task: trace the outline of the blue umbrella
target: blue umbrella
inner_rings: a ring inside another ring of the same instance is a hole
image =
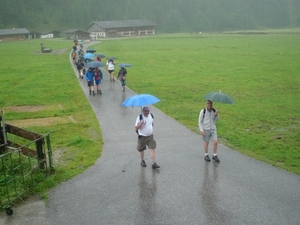
[[[119,67],[123,67],[125,68],[128,67],[126,68],[133,66],[131,64],[125,63],[121,63],[123,64],[118,64]]]
[[[160,99],[152,95],[148,94],[138,94],[133,96],[132,96],[126,99],[122,104],[122,106],[142,107],[142,106],[154,104],[161,101],[160,100]]]
[[[87,68],[91,68],[102,67],[105,65],[101,62],[97,61],[90,61],[92,62],[88,62],[86,65]]]
[[[84,56],[85,59],[93,59],[94,58],[94,54],[90,53],[86,53]]]

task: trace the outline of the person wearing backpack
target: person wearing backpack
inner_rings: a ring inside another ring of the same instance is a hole
[[[136,130],[138,134],[138,138],[137,149],[139,151],[141,160],[141,166],[146,168],[146,164],[144,158],[144,152],[146,149],[147,145],[149,150],[150,148],[150,152],[152,163],[152,169],[157,169],[161,167],[156,164],[156,141],[154,140],[153,129],[153,124],[154,118],[150,111],[149,107],[146,106],[142,108],[142,114],[139,115],[136,120],[135,126],[135,130]]]
[[[212,159],[216,162],[220,162],[220,160],[218,157],[217,153],[218,147],[218,143],[217,132],[215,122],[219,121],[218,111],[213,108],[213,102],[209,100],[207,100],[206,104],[206,108],[202,109],[200,112],[198,122],[199,129],[203,137],[205,157],[204,156],[205,161],[211,161],[208,153],[208,149],[210,138],[213,142],[213,155]]]
[[[84,65],[83,60],[82,62],[79,58],[77,62],[76,61],[77,71],[78,69],[78,74],[79,78],[83,79],[84,75],[83,73]]]
[[[77,57],[76,50],[73,50],[72,55],[73,63],[76,64],[76,59]]]
[[[96,68],[95,71],[95,81],[97,88],[97,94],[98,94],[102,95],[101,86],[102,81],[103,77],[103,75],[102,71],[98,68]]]
[[[90,68],[89,68],[87,72],[86,70],[85,77],[86,78],[89,89],[89,93],[91,96],[91,94],[95,95],[94,86],[94,79],[95,73],[94,69]]]
[[[122,66],[120,70],[119,70],[117,78],[120,80],[123,91],[124,92],[125,92],[126,78],[127,70],[123,67]]]

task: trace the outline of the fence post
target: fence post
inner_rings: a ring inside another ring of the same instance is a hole
[[[37,140],[36,143],[37,156],[38,156],[39,167],[42,169],[44,169],[45,160],[45,156],[43,152],[43,138],[41,138]]]

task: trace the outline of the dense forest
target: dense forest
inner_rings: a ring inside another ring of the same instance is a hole
[[[26,28],[30,30],[44,31],[53,30],[63,31],[67,29],[80,29],[85,30],[88,25],[94,21],[120,20],[141,19],[151,20],[157,24],[156,30],[163,32],[215,31],[275,28],[300,27],[300,0],[191,0],[0,0],[0,28]]]

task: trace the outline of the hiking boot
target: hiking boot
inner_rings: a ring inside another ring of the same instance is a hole
[[[99,94],[102,95],[102,91],[100,89]]]
[[[146,167],[146,164],[144,160],[141,161],[141,166],[144,167]]]
[[[212,158],[214,161],[219,163],[220,161],[217,155],[213,156]]]
[[[153,165],[152,163],[152,168],[155,169],[157,169],[161,167],[159,166],[158,166],[155,162]]]
[[[209,156],[210,155],[205,155],[205,158],[204,156],[205,161],[206,161],[210,162],[211,160]]]

